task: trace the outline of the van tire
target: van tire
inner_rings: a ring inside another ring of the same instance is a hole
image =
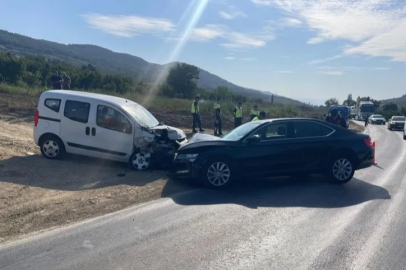
[[[57,136],[53,135],[45,135],[40,141],[39,145],[40,147],[41,153],[45,158],[50,159],[61,159],[65,156],[66,152],[65,147],[63,143]]]
[[[132,154],[129,160],[129,165],[131,168],[132,169],[139,171],[144,171],[150,168],[151,166],[152,161],[152,157],[151,153],[137,152],[136,152]]]

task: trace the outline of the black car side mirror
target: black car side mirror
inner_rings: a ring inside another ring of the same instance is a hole
[[[249,143],[253,143],[260,142],[261,140],[261,136],[257,134],[256,134],[252,136],[247,139],[248,144]]]

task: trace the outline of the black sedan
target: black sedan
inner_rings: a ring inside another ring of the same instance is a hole
[[[211,187],[220,188],[227,186],[239,177],[261,177],[307,173],[323,173],[336,183],[346,183],[352,179],[355,171],[372,166],[374,153],[371,143],[371,138],[365,134],[359,134],[330,123],[324,121],[309,119],[273,119],[250,122],[236,128],[220,138],[205,134],[195,134],[187,143],[180,147],[174,159],[171,174],[173,178],[184,178],[198,180]]]

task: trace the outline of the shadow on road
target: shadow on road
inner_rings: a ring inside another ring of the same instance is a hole
[[[345,185],[338,185],[330,182],[321,176],[313,176],[305,179],[281,178],[276,178],[241,182],[226,190],[221,190],[199,189],[189,192],[172,196],[165,194],[166,190],[170,191],[174,180],[169,181],[163,190],[162,197],[171,197],[175,203],[182,205],[203,205],[226,204],[236,204],[245,206],[254,209],[260,207],[298,207],[321,208],[335,208],[351,206],[374,200],[390,199],[391,197],[386,189],[363,181],[355,178]]]
[[[81,156],[67,155],[64,160],[49,160],[39,155],[34,154],[26,156],[16,156],[6,159],[0,161],[0,182],[8,182],[20,185],[38,187],[57,190],[66,190],[70,191],[96,189],[124,184],[132,186],[144,186],[157,180],[166,178],[166,172],[157,170],[150,170],[143,172],[132,171],[127,164],[118,162]]]

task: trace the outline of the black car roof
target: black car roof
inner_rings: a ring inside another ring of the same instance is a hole
[[[312,121],[322,123],[326,123],[326,121],[318,119],[310,118],[271,118],[273,119],[257,120],[264,123],[267,122],[287,121]]]
[[[274,118],[272,119],[258,120],[258,121],[263,123],[261,124],[268,123],[283,121],[308,121],[315,122],[320,124],[325,125],[336,130],[336,131],[340,130],[347,131],[349,130],[335,124],[330,123],[324,120],[317,119],[311,118]]]

